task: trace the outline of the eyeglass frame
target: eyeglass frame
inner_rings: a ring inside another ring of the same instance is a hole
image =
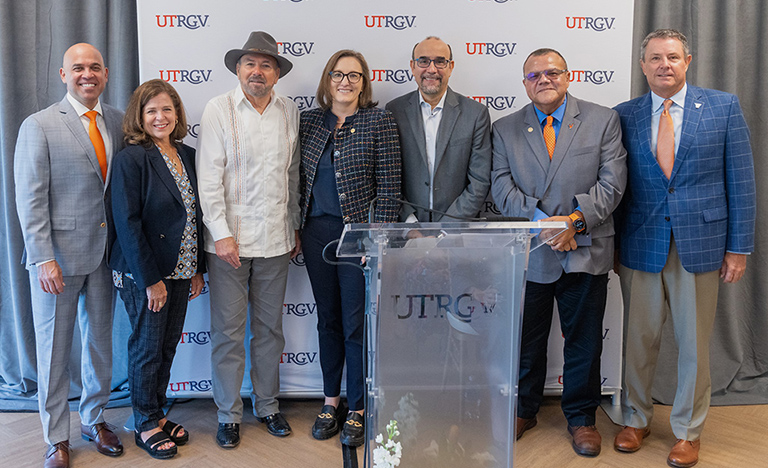
[[[350,84],[356,84],[360,82],[363,78],[363,73],[359,72],[353,71],[346,73],[337,70],[333,70],[328,72],[331,81],[335,83],[341,83],[346,77]],[[352,74],[359,75],[358,79],[354,81],[350,78]],[[334,74],[338,74],[337,73],[341,75],[341,77],[338,81],[334,80]]]
[[[434,65],[436,69],[443,69],[447,68],[452,61],[450,58],[441,57],[437,57],[433,59],[431,59],[425,56],[420,57],[412,59],[416,65],[420,68],[425,69],[429,68],[431,64],[435,64]],[[441,60],[439,59],[445,60],[445,66],[438,66],[436,60]],[[424,67],[418,62],[423,59],[428,61]]]
[[[531,72],[523,75],[524,79],[530,83],[534,83],[538,82],[542,75],[546,75],[550,80],[557,79],[563,74],[568,73],[568,69],[549,68],[549,69],[537,72]],[[557,74],[553,77],[548,74],[551,72],[557,72]]]

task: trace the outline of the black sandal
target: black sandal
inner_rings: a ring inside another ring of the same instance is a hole
[[[167,419],[165,423],[162,428],[162,429],[177,446],[183,446],[188,442],[189,438],[189,432],[184,429],[181,425],[173,422]],[[184,436],[176,436],[182,430],[184,430]]]
[[[177,447],[175,445],[169,449],[162,450],[157,448],[167,443],[172,441],[166,433],[162,431],[160,431],[148,438],[146,442],[142,440],[139,432],[135,432],[135,441],[136,445],[144,450],[152,457],[158,459],[168,459],[174,457],[177,453]]]

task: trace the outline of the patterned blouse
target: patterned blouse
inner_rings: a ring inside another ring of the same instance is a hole
[[[167,167],[170,171],[180,192],[186,211],[186,222],[182,237],[177,265],[172,274],[166,277],[166,279],[190,279],[196,274],[197,270],[198,247],[197,236],[196,203],[197,203],[194,191],[183,163],[179,157],[182,170],[180,174],[176,169],[167,154],[158,147],[158,149],[162,155]]]

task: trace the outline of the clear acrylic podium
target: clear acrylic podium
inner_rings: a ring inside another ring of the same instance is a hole
[[[367,371],[366,468],[390,467],[399,454],[400,468],[503,467],[513,467],[520,331],[525,275],[531,239],[538,228],[564,228],[565,223],[505,222],[475,222],[471,223],[375,224],[346,225],[337,249],[338,257],[366,257],[366,307]],[[398,433],[393,433],[395,420]]]

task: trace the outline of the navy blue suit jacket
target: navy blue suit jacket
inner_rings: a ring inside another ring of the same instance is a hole
[[[674,238],[682,266],[692,274],[720,269],[725,252],[749,253],[753,250],[756,209],[753,161],[748,129],[736,96],[725,92],[688,86],[687,90],[681,138],[670,179],[666,178],[654,156],[651,146],[651,93],[615,106],[621,121],[624,145],[628,153],[628,187],[618,214],[622,221],[618,234],[621,263],[629,268],[654,273],[660,272],[666,263],[672,234]]]
[[[186,211],[178,188],[160,152],[154,145],[150,148],[131,144],[114,157],[108,194],[108,204],[111,208],[110,216],[108,265],[114,270],[131,273],[138,287],[143,289],[156,283],[172,273],[177,263],[183,233],[186,222]],[[202,229],[203,225],[198,193],[195,166],[195,149],[180,143],[177,148],[195,193],[196,205],[198,273],[205,272]]]

